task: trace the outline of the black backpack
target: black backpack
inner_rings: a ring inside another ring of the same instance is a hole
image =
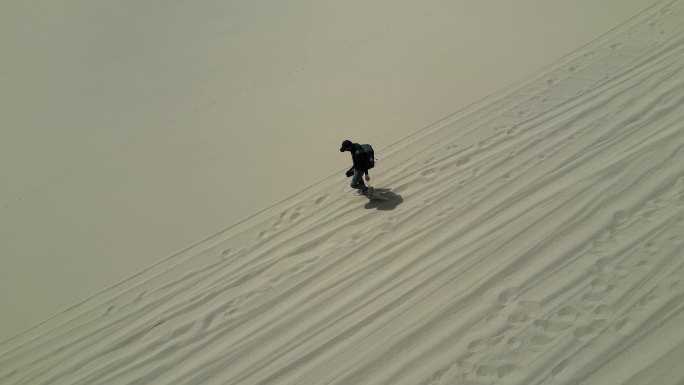
[[[357,148],[355,155],[356,155],[357,163],[358,161],[360,166],[366,169],[370,169],[375,166],[374,151],[370,144],[360,144],[358,150]]]

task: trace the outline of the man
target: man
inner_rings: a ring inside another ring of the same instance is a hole
[[[361,145],[357,143],[354,143],[349,140],[344,140],[340,149],[341,152],[350,151],[352,157],[353,165],[346,173],[347,178],[348,177],[352,176],[351,187],[358,190],[361,194],[368,195],[369,189],[363,182],[363,177],[365,173],[365,180],[369,181],[370,177],[368,173],[368,169],[374,167],[374,157],[372,147],[369,145]]]

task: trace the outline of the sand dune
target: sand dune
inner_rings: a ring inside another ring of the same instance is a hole
[[[379,149],[376,186],[384,199],[370,202],[351,193],[341,172],[183,251],[0,345],[0,384],[636,384],[683,384],[684,321],[684,1],[661,1],[613,31],[528,78],[393,145]]]
[[[656,0],[492,0],[422,0],[255,1],[177,0],[112,1],[103,0],[5,0],[0,15],[0,86],[0,181],[0,309],[0,342],[30,326],[204,238],[329,176],[349,162],[336,151],[345,136],[371,142],[380,149],[534,72],[643,10]]]

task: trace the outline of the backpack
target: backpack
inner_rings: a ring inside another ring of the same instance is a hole
[[[359,165],[367,170],[372,168],[375,166],[374,151],[370,144],[361,144],[355,153],[357,161]]]

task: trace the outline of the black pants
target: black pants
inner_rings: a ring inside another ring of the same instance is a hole
[[[352,178],[351,183],[351,187],[359,190],[363,193],[366,193],[368,189],[363,182],[363,176],[365,173],[364,171],[360,171],[355,169]]]

